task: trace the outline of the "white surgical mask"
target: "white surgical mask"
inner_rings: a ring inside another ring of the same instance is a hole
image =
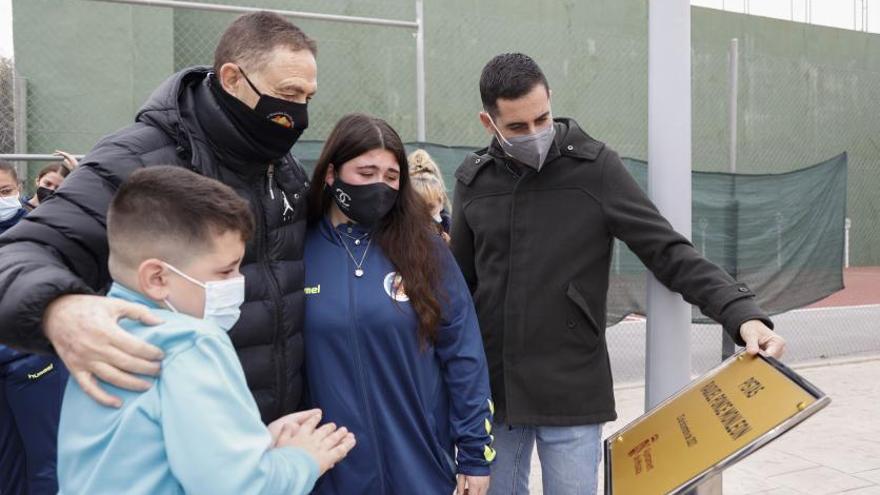
[[[17,214],[18,210],[22,209],[22,205],[17,194],[10,196],[0,197],[0,221],[6,221],[13,217]]]
[[[551,121],[549,126],[532,134],[507,138],[502,135],[491,116],[487,114],[491,124],[495,128],[502,149],[510,156],[520,162],[538,171],[542,168],[553,142],[555,137],[555,127]]]
[[[165,262],[165,266],[187,280],[205,289],[205,301],[203,319],[212,321],[225,331],[229,331],[233,327],[240,317],[240,307],[245,299],[245,277],[241,276],[225,280],[204,282],[198,281],[169,264]],[[172,311],[178,312],[166,298],[165,303]]]

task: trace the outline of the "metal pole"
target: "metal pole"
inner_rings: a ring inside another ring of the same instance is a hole
[[[654,203],[675,229],[687,238],[691,238],[691,33],[690,0],[685,0],[649,1],[649,62],[648,93],[649,143],[648,192]],[[648,274],[645,408],[649,410],[690,382],[691,323],[691,307],[677,294],[670,291],[652,276]],[[689,493],[702,495],[720,493],[721,479],[719,475]]]
[[[736,173],[737,157],[737,129],[738,77],[738,39],[734,38],[730,40],[729,53],[729,99],[728,103],[729,117],[729,130],[730,134],[729,139],[729,169],[730,173]]]
[[[360,24],[378,25],[391,27],[418,28],[417,22],[377,18],[337,15],[285,10],[249,7],[171,0],[90,0],[98,2],[125,4],[150,7],[161,7],[232,13],[247,13],[265,11],[275,13],[287,17],[316,20]]]
[[[26,108],[27,98],[27,79],[18,76],[14,70],[12,83],[13,99],[14,152],[18,153],[27,153],[28,149],[27,136],[27,112]],[[16,172],[20,181],[24,184],[29,184],[28,167],[26,162],[20,161],[15,163]],[[10,162],[15,158],[9,158]]]
[[[60,156],[49,154],[35,154],[14,153],[10,154],[0,154],[0,160],[11,161],[20,161],[24,162],[35,161],[61,161],[64,159]],[[81,160],[85,155],[73,155],[77,160]]]
[[[738,107],[738,40],[734,38],[729,41],[729,94],[728,105],[729,117],[729,172],[734,175],[737,170],[737,149],[738,141],[737,137],[738,117],[737,113]],[[722,336],[721,355],[722,361],[733,355],[736,350],[735,342],[727,332],[722,330]],[[736,177],[731,177],[733,191],[732,212],[735,226],[734,233],[738,230],[738,203],[736,199]],[[731,276],[736,277],[737,268],[737,249],[736,236],[734,234],[732,264],[732,271]]]
[[[660,211],[677,231],[691,239],[692,214],[691,209],[691,155],[692,151],[691,92],[691,21],[689,0],[668,0],[664,2],[649,1],[649,101],[648,106],[649,128],[649,145],[648,192]],[[691,307],[677,294],[670,291],[649,274],[647,300],[646,378],[646,409],[650,409],[677,391],[690,381],[691,334]],[[721,479],[719,475],[689,493],[702,495],[720,493]]]
[[[649,2],[649,89],[649,147],[648,192],[660,211],[677,231],[687,237],[691,237],[691,40],[690,0],[669,0],[665,2]],[[678,294],[671,292],[649,274],[647,302],[646,377],[646,410],[651,408],[678,390],[690,381],[690,331],[691,309]]]
[[[416,22],[418,26],[416,34],[416,78],[417,100],[417,141],[422,142],[426,142],[426,88],[424,35],[425,34],[424,17],[423,0],[416,0]]]

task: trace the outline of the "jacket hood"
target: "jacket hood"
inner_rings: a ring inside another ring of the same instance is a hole
[[[171,136],[177,135],[184,120],[181,110],[183,106],[182,102],[187,88],[201,83],[214,70],[208,66],[197,66],[182,70],[172,75],[156,88],[138,112],[135,120],[161,129]]]

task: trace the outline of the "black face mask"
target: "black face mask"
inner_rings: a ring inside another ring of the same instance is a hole
[[[51,189],[41,186],[37,189],[36,193],[39,203],[42,203],[54,195],[55,191]]]
[[[336,204],[345,215],[359,224],[369,228],[374,226],[390,212],[397,199],[398,191],[383,182],[366,185],[349,185],[337,177],[330,189],[332,195]]]
[[[223,89],[217,77],[210,85],[217,100],[229,116],[235,126],[268,159],[279,159],[288,153],[308,125],[307,105],[285,101],[262,94],[248,81],[254,91],[261,96],[254,110]]]
[[[254,109],[256,113],[281,126],[298,132],[297,138],[308,128],[308,119],[307,104],[293,102],[286,100],[277,98],[261,93],[239,66],[239,70],[252,90],[259,96],[258,102]]]

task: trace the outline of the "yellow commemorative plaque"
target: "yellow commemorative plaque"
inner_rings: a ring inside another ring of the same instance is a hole
[[[830,398],[774,358],[740,353],[691,383],[675,395],[605,440],[606,473],[605,477],[606,495],[645,495],[679,493],[696,487],[706,478],[721,471],[765,445],[828,404]]]

